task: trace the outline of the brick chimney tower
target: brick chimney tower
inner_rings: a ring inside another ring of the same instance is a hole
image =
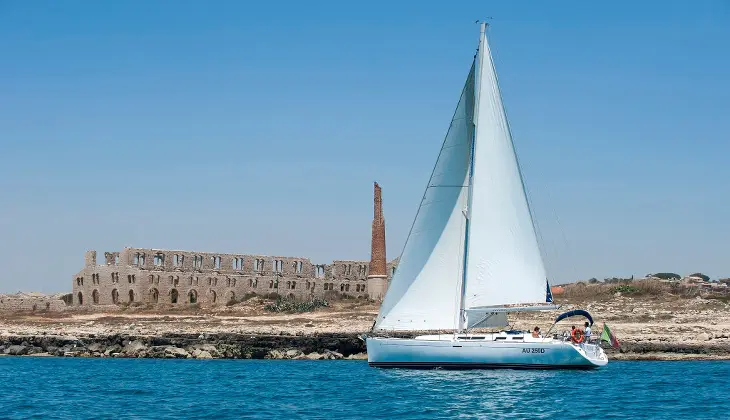
[[[385,232],[385,225],[383,216],[381,187],[375,181],[374,186],[374,216],[372,224],[371,258],[367,280],[367,285],[368,295],[371,300],[382,301],[387,289],[387,266],[386,255]]]

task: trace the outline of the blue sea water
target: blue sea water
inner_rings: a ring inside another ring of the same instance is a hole
[[[586,418],[730,419],[730,362],[610,362],[606,368],[593,371],[520,371],[516,370],[434,371],[386,370],[371,368],[364,361],[196,360],[105,359],[2,357],[0,361],[0,418],[85,419],[125,418],[136,419],[170,418],[265,419],[269,418],[372,419],[510,418],[515,419]]]

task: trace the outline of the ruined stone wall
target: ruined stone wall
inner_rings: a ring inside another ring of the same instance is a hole
[[[60,311],[65,310],[67,306],[62,299],[60,295],[50,295],[20,293],[9,295],[5,294],[0,296],[0,311],[6,312],[29,311],[33,312],[52,311]]]
[[[329,264],[313,264],[308,258],[178,251],[136,248],[126,248],[120,252],[104,252],[104,263],[96,264],[96,251],[86,252],[85,267],[73,277],[73,306],[113,305],[134,303],[167,304],[196,304],[206,305],[225,304],[232,300],[239,300],[247,294],[254,293],[264,295],[275,293],[283,296],[304,299],[315,297],[325,298],[343,295],[354,298],[367,298],[366,280],[368,273],[368,261],[348,260],[339,260]],[[390,262],[388,271],[390,279],[395,262]]]

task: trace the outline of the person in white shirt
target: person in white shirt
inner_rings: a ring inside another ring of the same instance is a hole
[[[589,342],[589,341],[591,338],[591,330],[590,326],[588,322],[586,322],[584,323],[585,329],[585,342]]]

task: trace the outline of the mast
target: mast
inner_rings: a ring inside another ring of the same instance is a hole
[[[474,171],[474,154],[476,142],[476,124],[474,124],[474,131],[472,134],[471,151],[469,155],[469,168],[467,202],[466,208],[464,213],[465,221],[465,229],[463,249],[463,260],[461,286],[459,297],[458,332],[464,331],[466,318],[465,303],[469,241],[469,226],[471,215],[472,187],[472,183]],[[475,123],[478,114],[479,100],[478,87],[481,80],[481,65],[477,70],[477,77],[475,77],[475,100],[472,117]],[[480,37],[477,63],[481,63],[481,54],[483,54],[482,42],[485,38],[486,26],[486,22],[480,22]]]

